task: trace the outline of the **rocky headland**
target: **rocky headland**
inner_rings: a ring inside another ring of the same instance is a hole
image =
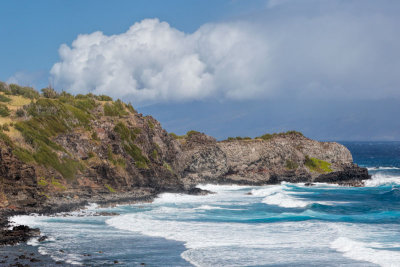
[[[362,187],[364,180],[370,178],[366,169],[354,165],[350,151],[342,145],[332,142],[319,142],[305,137],[300,133],[294,131],[277,134],[268,134],[255,138],[230,138],[222,142],[202,133],[191,131],[182,137],[167,132],[154,117],[141,115],[130,105],[119,100],[115,101],[106,96],[84,95],[73,96],[67,93],[57,93],[48,87],[40,94],[31,88],[0,83],[0,209],[1,237],[13,236],[13,230],[8,229],[6,217],[14,214],[39,213],[52,213],[80,208],[90,202],[102,204],[141,201],[151,201],[159,192],[182,192],[194,194],[208,194],[194,187],[200,183],[227,183],[256,185],[275,184],[283,181],[312,183],[321,182]],[[14,230],[21,233],[21,239],[14,238],[8,243],[4,237],[0,244],[19,242],[39,233],[34,230],[23,228]]]

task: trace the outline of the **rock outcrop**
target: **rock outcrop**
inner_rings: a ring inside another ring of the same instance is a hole
[[[196,184],[205,182],[247,184],[255,185],[274,184],[284,181],[291,182],[320,182],[337,183],[345,185],[362,185],[362,180],[369,179],[367,169],[359,167],[353,163],[350,151],[342,145],[332,142],[320,142],[309,139],[297,133],[279,135],[266,141],[261,139],[239,140],[224,141],[218,142],[214,139],[203,134],[197,133],[190,136],[182,146],[182,152],[177,156],[176,167],[186,187],[190,187]],[[318,166],[318,163],[324,164],[325,168]]]

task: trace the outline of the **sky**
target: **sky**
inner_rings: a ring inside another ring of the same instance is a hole
[[[106,94],[133,104],[139,112],[156,117],[168,131],[183,134],[192,129],[207,133],[219,139],[235,136],[255,137],[267,133],[295,130],[303,132],[306,136],[320,140],[340,140],[385,141],[400,140],[400,32],[400,1],[348,0],[197,0],[89,1],[72,0],[32,1],[0,1],[0,80],[34,87],[40,89],[49,85],[75,94],[86,93]]]

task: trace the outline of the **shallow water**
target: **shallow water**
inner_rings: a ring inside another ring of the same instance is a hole
[[[15,218],[15,222],[38,227],[51,238],[45,243],[31,243],[39,247],[39,251],[72,264],[95,266],[112,265],[116,259],[121,265],[134,266],[144,263],[148,266],[317,266],[398,266],[400,259],[400,158],[400,143],[346,143],[358,163],[369,168],[373,178],[366,187],[358,188],[321,184],[310,187],[299,184],[284,184],[260,187],[203,185],[199,186],[217,193],[205,196],[195,196],[167,193],[161,195],[152,203],[122,206],[110,209],[100,209],[93,205],[86,210],[67,217],[52,217],[20,216]],[[121,216],[109,217],[85,216],[98,210],[118,212]]]

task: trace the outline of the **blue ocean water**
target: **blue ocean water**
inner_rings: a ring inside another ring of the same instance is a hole
[[[302,184],[284,184],[258,187],[227,185],[199,185],[216,193],[205,196],[195,196],[167,193],[161,195],[152,203],[120,206],[105,209],[92,206],[79,212],[52,217],[44,216],[20,216],[15,218],[16,222],[39,227],[50,239],[42,243],[32,242],[40,251],[66,263],[75,265],[98,266],[113,265],[116,259],[121,266],[191,266],[400,266],[400,142],[342,142],[351,150],[355,162],[368,168],[373,178],[366,182],[366,187],[359,188],[320,184],[309,187]],[[122,215],[112,217],[100,217],[90,216],[97,211],[114,211]]]

